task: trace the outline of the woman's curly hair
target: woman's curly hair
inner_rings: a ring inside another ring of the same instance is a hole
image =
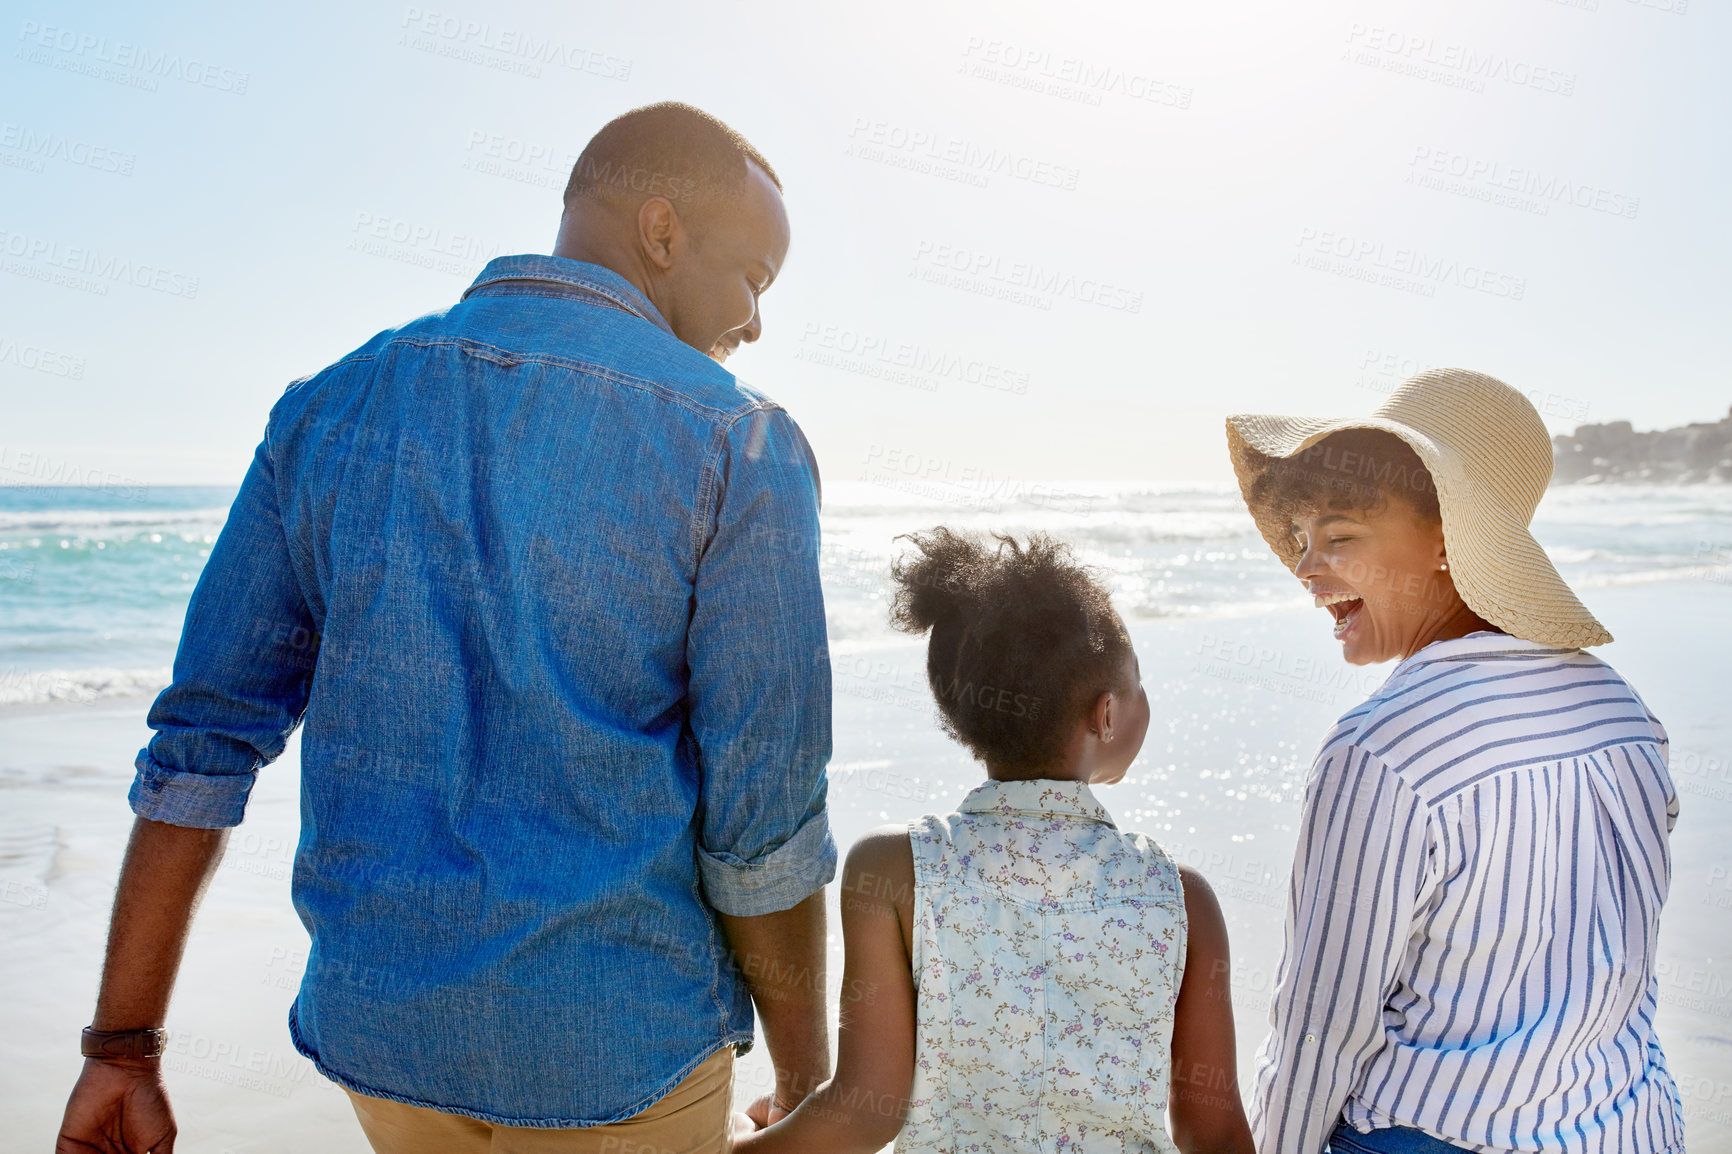
[[[1270,509],[1283,523],[1327,510],[1347,512],[1380,512],[1393,498],[1407,503],[1422,520],[1441,520],[1435,481],[1413,448],[1395,434],[1377,429],[1350,429],[1332,433],[1292,457],[1278,458],[1255,454],[1245,491],[1249,503]]]
[[[927,671],[946,731],[990,767],[1032,772],[1054,764],[1062,757],[1072,721],[1082,717],[1101,692],[1124,688],[1123,662],[1132,647],[1125,627],[1091,570],[1075,560],[1068,545],[1038,532],[1022,543],[1007,535],[973,536],[942,527],[907,536],[916,552],[893,563],[894,596],[890,620],[900,631],[930,634]]]

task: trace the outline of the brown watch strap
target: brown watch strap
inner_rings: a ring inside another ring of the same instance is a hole
[[[161,1057],[165,1048],[166,1030],[154,1028],[115,1031],[100,1031],[86,1026],[82,1033],[81,1052],[85,1058],[146,1059]]]

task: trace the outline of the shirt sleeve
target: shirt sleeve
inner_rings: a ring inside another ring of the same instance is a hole
[[[1404,957],[1428,859],[1427,811],[1410,786],[1370,753],[1345,742],[1320,753],[1307,786],[1289,897],[1284,950],[1271,1005],[1271,1033],[1257,1056],[1251,1121],[1259,1154],[1320,1154],[1383,1036],[1383,1013]]]
[[[268,434],[256,454],[191,598],[174,666],[172,684],[155,700],[147,720],[155,735],[139,754],[129,800],[137,816],[168,824],[212,829],[239,825],[258,768],[279,756],[307,706],[319,636],[293,570],[279,512],[275,475]]]
[[[819,533],[816,471],[805,439],[791,419],[779,410],[758,410],[736,421],[718,455],[712,482],[717,488],[713,526],[700,557],[687,647],[689,720],[702,772],[698,863],[705,894],[712,907],[729,915],[756,916],[790,908],[822,888],[834,875],[837,855],[828,826],[825,771],[831,749],[830,665],[818,560]]]
[[[1657,717],[1647,711],[1653,727],[1658,750],[1658,757],[1667,797],[1666,816],[1666,831],[1668,835],[1674,831],[1680,812],[1680,800],[1669,770],[1669,736]]]

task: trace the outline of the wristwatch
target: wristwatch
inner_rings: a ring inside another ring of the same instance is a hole
[[[84,1057],[101,1059],[110,1058],[150,1059],[160,1057],[164,1052],[167,1034],[163,1028],[151,1028],[116,1031],[101,1031],[87,1027],[82,1031],[81,1052]]]

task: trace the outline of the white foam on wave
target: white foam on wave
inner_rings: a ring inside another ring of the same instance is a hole
[[[16,510],[0,511],[0,532],[34,532],[88,535],[114,530],[157,528],[198,525],[208,526],[219,525],[226,520],[227,509],[155,510],[141,508],[136,510]]]
[[[99,668],[72,670],[53,669],[41,670],[8,669],[0,672],[0,705],[19,705],[65,703],[86,704],[106,699],[154,694],[169,684],[172,675],[169,666],[137,669]]]
[[[1238,499],[1238,489],[1230,483],[1182,483],[1061,481],[1029,480],[973,470],[913,471],[884,468],[868,470],[873,476],[927,482],[958,491],[972,488],[984,493],[995,493],[1007,501],[1026,499],[1042,500],[1048,494],[1074,494],[1098,497],[1105,503],[1137,505],[1146,502],[1159,502]],[[874,481],[826,481],[824,488],[825,511],[840,507],[854,513],[875,508],[889,510],[925,504],[915,490],[903,491],[891,484]]]
[[[1598,573],[1585,573],[1571,579],[1570,584],[1577,589],[1598,589],[1627,587],[1686,581],[1704,581],[1732,586],[1732,565],[1711,565],[1689,564],[1663,568],[1654,568],[1622,572]]]

